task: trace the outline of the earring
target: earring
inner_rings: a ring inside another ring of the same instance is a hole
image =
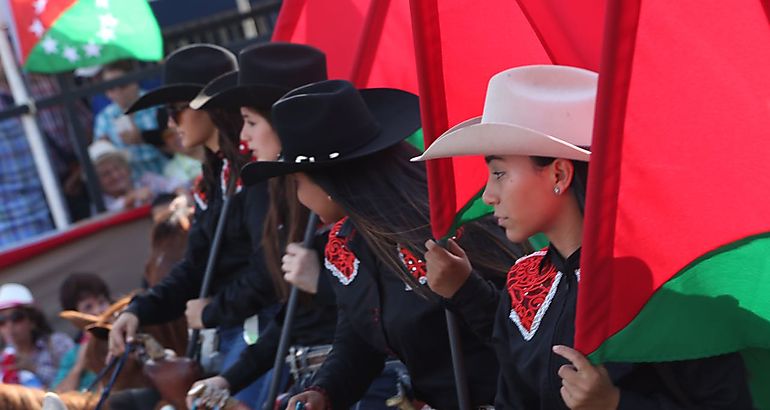
[[[560,188],[557,186],[555,187],[554,187],[553,191],[555,195],[559,196],[561,192]]]
[[[330,201],[332,201],[332,197],[329,195],[327,195],[327,199]]]

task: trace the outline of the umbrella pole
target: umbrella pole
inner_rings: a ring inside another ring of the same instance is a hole
[[[273,372],[268,397],[265,403],[265,408],[270,410],[274,408],[284,366],[283,365],[289,346],[289,340],[298,298],[299,291],[297,287],[291,285],[288,300],[286,306],[284,320],[278,347],[274,361]],[[303,247],[308,249],[312,247],[318,221],[318,216],[311,212],[309,216],[303,240]]]
[[[49,160],[42,134],[35,120],[35,111],[33,103],[28,94],[21,75],[16,64],[16,59],[9,43],[5,23],[0,22],[0,56],[7,80],[16,105],[28,105],[31,111],[22,115],[20,119],[25,132],[29,146],[49,209],[56,229],[63,230],[69,226],[69,218],[60,187]]]

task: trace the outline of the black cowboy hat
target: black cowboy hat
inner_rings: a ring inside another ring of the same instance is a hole
[[[208,108],[213,106],[224,107],[252,106],[258,108],[269,109],[274,102],[293,89],[303,85],[327,79],[326,58],[324,53],[316,48],[306,45],[277,42],[253,45],[241,51],[238,56],[240,70],[222,75],[207,85],[189,105],[195,109]]]
[[[163,86],[148,92],[135,101],[125,112],[127,114],[153,106],[180,101],[190,101],[200,92],[207,83],[218,76],[237,69],[237,59],[233,53],[222,47],[209,44],[193,44],[174,51],[167,57],[163,66]]]
[[[357,90],[350,82],[342,80],[328,80],[300,87],[287,94],[275,103],[272,110],[273,125],[279,136],[282,146],[282,153],[279,161],[259,161],[248,164],[242,170],[241,177],[244,184],[249,185],[277,176],[298,172],[317,170],[347,161],[367,156],[392,146],[405,139],[420,128],[420,117],[418,97],[405,91],[385,88]]]

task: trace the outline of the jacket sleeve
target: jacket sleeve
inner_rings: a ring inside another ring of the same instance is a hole
[[[332,351],[316,375],[313,384],[323,389],[329,396],[332,409],[347,409],[364,395],[372,382],[383,371],[386,355],[369,345],[358,335],[345,315],[344,310],[340,309],[338,313],[338,321]]]
[[[670,381],[666,382],[668,389],[658,389],[654,394],[636,392],[633,386],[621,387],[619,410],[655,409],[664,410],[694,409],[705,410],[753,409],[751,394],[748,387],[747,372],[740,354],[734,353],[725,355],[702,359],[657,364],[660,373],[665,372],[669,374]]]
[[[261,244],[264,218],[270,203],[265,183],[246,188],[244,202],[240,214],[247,229],[251,246],[251,253],[249,257],[249,266],[233,280],[224,285],[216,294],[212,295],[211,301],[204,310],[202,319],[205,327],[210,328],[220,324],[227,318],[230,322],[234,317],[243,320],[257,313],[263,308],[276,303],[275,289],[273,285],[271,276],[265,264]]]
[[[186,301],[198,297],[209,249],[210,242],[202,226],[205,211],[198,209],[189,233],[187,247],[184,258],[157,284],[144,293],[138,295],[133,298],[127,310],[137,316],[143,325],[159,324],[173,320],[183,315],[186,307]]]
[[[446,300],[447,306],[453,311],[457,312],[476,334],[484,341],[490,341],[500,297],[500,291],[496,288],[492,282],[484,279],[476,272],[472,272],[466,281],[451,299]]]
[[[282,319],[281,323],[277,323],[278,316],[268,326],[255,344],[249,345],[240,355],[238,360],[231,366],[223,372],[221,376],[227,380],[230,386],[230,391],[234,393],[240,391],[272,368],[280,339]]]

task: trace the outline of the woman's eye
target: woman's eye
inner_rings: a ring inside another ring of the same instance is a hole
[[[493,171],[492,174],[497,180],[501,179],[504,176],[505,172],[501,171]]]
[[[256,124],[255,122],[251,121],[247,121],[247,123],[250,127],[254,127]]]

